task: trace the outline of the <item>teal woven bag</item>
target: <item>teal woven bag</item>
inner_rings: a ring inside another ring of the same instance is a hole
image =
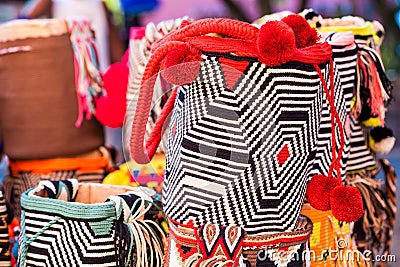
[[[21,222],[21,242],[18,261],[20,266],[141,266],[161,266],[164,249],[165,234],[160,226],[162,221],[158,207],[158,197],[155,192],[148,189],[85,183],[80,184],[74,179],[63,181],[42,181],[37,188],[31,189],[23,194],[21,200],[22,211]]]

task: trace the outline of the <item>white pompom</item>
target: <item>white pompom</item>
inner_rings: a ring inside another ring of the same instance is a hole
[[[375,142],[372,147],[371,147],[373,151],[378,152],[376,153],[386,154],[390,153],[393,147],[394,147],[395,141],[396,140],[395,137],[387,137],[378,142]]]

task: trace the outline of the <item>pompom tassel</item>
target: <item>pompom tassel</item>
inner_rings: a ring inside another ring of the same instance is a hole
[[[372,150],[377,153],[386,154],[390,153],[390,152],[394,146],[395,142],[395,138],[392,130],[386,127],[376,127],[371,130],[369,138],[369,145]]]
[[[330,196],[331,192],[334,188],[339,186],[340,184],[339,180],[332,177],[327,177],[323,175],[314,175],[309,183],[307,187],[306,196],[307,200],[313,208],[324,211],[331,209],[330,200]]]
[[[274,66],[281,65],[289,61],[294,53],[296,49],[295,39],[295,35],[292,29],[285,23],[281,21],[269,21],[262,25],[260,29],[258,38],[257,43],[260,56],[260,61],[269,66]]]
[[[199,74],[200,70],[200,66],[201,56],[200,52],[190,48],[187,44],[183,43],[177,46],[168,53],[165,57],[161,63],[162,75],[166,81],[172,84],[178,85],[182,85],[191,83]]]
[[[316,30],[310,26],[310,25],[306,20],[306,19],[299,15],[295,14],[291,14],[281,20],[289,25],[292,29],[293,30],[296,37],[296,47],[299,48],[303,48],[316,44],[319,40],[320,38]]]
[[[362,199],[361,195],[359,191],[356,187],[350,186],[338,186],[331,191],[330,198],[330,203],[332,211],[333,216],[340,221],[349,222],[354,222],[358,220],[363,215],[364,211]]]

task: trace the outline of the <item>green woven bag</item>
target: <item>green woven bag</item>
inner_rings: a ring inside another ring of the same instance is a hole
[[[155,192],[145,188],[137,188],[116,186],[100,184],[79,183],[74,179],[63,181],[42,181],[37,188],[31,189],[24,193],[21,200],[22,211],[21,222],[21,244],[19,250],[19,266],[26,266],[161,266],[164,249],[165,234],[160,226],[163,220],[158,207],[159,201]]]

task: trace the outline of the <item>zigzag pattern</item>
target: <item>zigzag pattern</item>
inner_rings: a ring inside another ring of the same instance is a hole
[[[186,224],[191,220],[197,225],[203,225],[208,222],[220,225],[236,225],[245,229],[248,234],[261,234],[294,229],[302,203],[307,182],[307,175],[312,165],[316,151],[318,127],[320,123],[323,93],[319,78],[314,68],[308,65],[292,62],[276,68],[270,68],[254,60],[249,60],[249,65],[232,89],[227,89],[218,55],[209,54],[204,56],[199,77],[191,85],[180,87],[170,125],[166,176],[163,189],[164,207],[167,215],[177,222]],[[278,161],[279,153],[284,147],[288,148],[288,156],[281,165]],[[344,100],[336,100],[339,106],[344,105]]]
[[[349,173],[353,173],[362,170],[366,170],[376,168],[377,163],[373,154],[367,145],[366,141],[368,137],[367,135],[367,131],[362,127],[360,122],[352,116],[350,116],[350,124],[351,134],[350,138],[351,140],[351,144],[349,158],[347,167],[346,171]]]
[[[334,86],[335,94],[335,105],[339,111],[340,118],[343,124],[349,119],[345,116],[350,113],[350,108],[352,99],[355,80],[357,53],[357,48],[354,42],[349,45],[333,45],[330,43],[334,42],[335,38],[341,38],[341,33],[333,33],[325,38],[325,40],[332,45],[332,57],[335,64],[335,82]],[[329,105],[325,97],[323,101],[321,124],[318,136],[317,154],[315,162],[309,176],[310,180],[314,174],[322,174],[327,175],[332,161],[332,152],[331,119]],[[341,161],[341,174],[344,179],[346,171],[346,166],[348,163],[348,156],[350,149],[350,133],[346,132],[345,139],[345,144],[343,154]],[[340,136],[338,126],[335,127],[337,137]],[[340,144],[338,137],[336,140],[337,152]],[[329,76],[325,76],[326,81]]]
[[[350,127],[351,131],[350,140],[350,152],[346,172],[349,173],[359,172],[363,170],[367,170],[376,168],[377,164],[374,154],[370,149],[367,143],[368,137],[367,131],[362,127],[361,123],[357,119],[350,115]],[[370,47],[375,48],[375,44],[371,35],[364,36],[356,35],[355,38],[355,43],[359,46],[365,45]],[[354,85],[356,81],[354,78]],[[354,60],[356,65],[356,58],[355,60]]]
[[[2,192],[0,190],[0,266],[11,266],[10,241],[9,243],[9,239],[8,228],[7,219],[8,215],[6,203],[5,199]]]
[[[38,236],[35,241],[29,247],[26,257],[26,266],[116,266],[114,237],[115,233],[110,226],[110,234],[102,236],[96,236],[89,225],[88,221],[68,220],[61,218],[48,229]],[[25,232],[28,239],[32,238],[36,234],[51,221],[57,217],[50,214],[46,214],[36,211],[25,211]],[[68,262],[64,261],[68,258]]]

